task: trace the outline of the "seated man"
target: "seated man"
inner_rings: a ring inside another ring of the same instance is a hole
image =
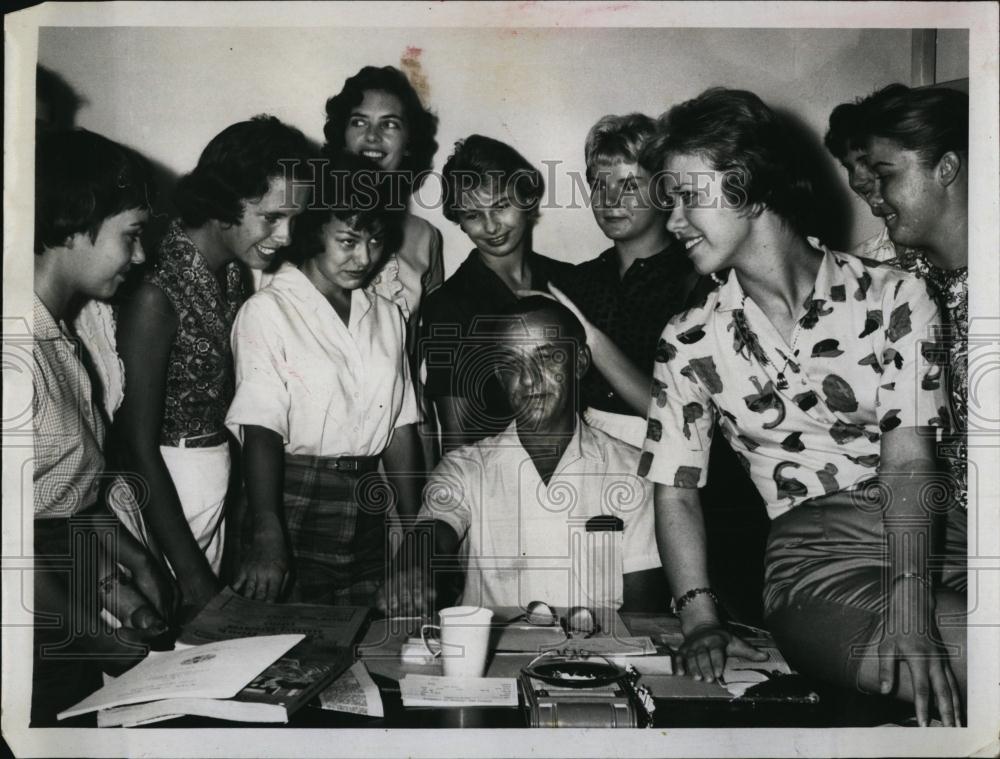
[[[634,475],[639,450],[590,426],[579,415],[577,389],[591,362],[582,326],[567,308],[542,296],[530,296],[510,307],[496,337],[503,357],[494,370],[515,415],[505,432],[448,453],[431,475],[412,537],[416,543],[432,532],[433,557],[406,550],[397,555],[397,570],[379,596],[379,608],[393,615],[456,601],[446,569],[458,565],[465,580],[457,600],[466,605],[526,607],[534,599],[564,610],[572,606],[633,611],[666,610],[668,592],[656,547],[650,490]]]

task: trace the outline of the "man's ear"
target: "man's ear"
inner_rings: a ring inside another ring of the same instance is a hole
[[[963,165],[963,159],[956,151],[948,151],[939,159],[936,170],[937,177],[943,186],[947,187],[954,183],[960,175]]]

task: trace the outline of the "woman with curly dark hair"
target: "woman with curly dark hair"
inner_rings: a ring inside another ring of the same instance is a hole
[[[148,502],[142,512],[144,538],[161,552],[177,577],[186,607],[200,608],[218,592],[222,548],[223,516],[230,476],[230,442],[224,423],[234,384],[229,334],[237,311],[249,294],[245,267],[263,270],[290,241],[292,221],[308,200],[307,178],[313,151],[302,133],[272,117],[262,116],[228,126],[207,145],[193,171],[180,180],[174,194],[181,218],[174,220],[159,247],[156,262],[131,298],[122,304],[116,338],[126,377],[124,399],[114,423],[124,465],[148,485]]]
[[[409,199],[430,173],[433,158],[438,146],[436,141],[437,117],[425,108],[406,76],[398,68],[366,66],[346,81],[342,90],[327,101],[324,152],[333,159],[342,151],[363,156],[375,162],[381,170],[393,174],[394,205],[400,210],[406,210]],[[389,255],[369,286],[400,306],[410,325],[411,337],[417,321],[416,316],[424,295],[443,283],[442,239],[440,231],[427,221],[410,213],[405,213],[403,235],[398,249]]]

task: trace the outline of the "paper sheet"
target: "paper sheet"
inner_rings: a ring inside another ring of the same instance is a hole
[[[513,678],[471,678],[441,677],[407,674],[400,682],[400,692],[404,706],[454,707],[477,706],[517,707],[518,703],[517,681]]]
[[[325,690],[319,696],[321,708],[331,710],[376,717],[384,717],[384,709],[379,689],[370,676],[364,662],[358,661]]]

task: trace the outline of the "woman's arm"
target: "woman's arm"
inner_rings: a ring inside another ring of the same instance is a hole
[[[150,497],[142,514],[155,542],[176,572],[185,605],[200,609],[218,592],[219,583],[191,531],[172,480],[159,450],[159,438],[166,392],[167,365],[171,347],[178,325],[177,317],[164,293],[153,285],[143,284],[123,306],[118,325],[117,341],[126,376],[124,400],[115,420],[115,439],[127,468],[145,480]]]
[[[932,429],[928,428],[898,428],[884,433],[881,444],[880,480],[889,498],[883,521],[889,552],[889,591],[885,622],[885,633],[879,645],[879,688],[884,693],[894,692],[897,685],[897,660],[906,664],[919,725],[929,725],[929,708],[932,696],[945,726],[956,725],[960,712],[959,690],[935,621],[935,598],[928,569],[928,558],[935,545],[937,520],[927,506],[928,490],[935,473]]]
[[[707,539],[698,490],[657,484],[654,491],[655,525],[658,549],[674,598],[680,598],[691,590],[709,587],[707,564]],[[731,633],[722,625],[720,613],[710,595],[702,593],[692,597],[679,613],[685,640],[680,650],[680,664],[683,672],[710,682],[722,676],[727,655],[734,655],[760,661],[767,658],[766,654],[754,648]]]
[[[281,514],[284,470],[284,446],[280,433],[255,425],[245,425],[243,429],[243,462],[248,514],[252,536],[249,548],[246,552],[233,584],[233,588],[247,597],[272,602],[277,600],[285,588],[289,578],[289,553]]]
[[[594,364],[615,391],[637,414],[645,416],[649,406],[651,383],[651,377],[642,372],[631,361],[605,333],[598,329],[587,319],[576,305],[558,288],[550,283],[549,288],[553,296],[561,303],[571,310],[585,328],[587,341],[593,358]]]
[[[382,459],[388,481],[397,495],[397,511],[405,527],[411,527],[421,504],[421,494],[424,482],[424,469],[420,444],[415,424],[407,424],[395,429],[390,443],[383,453]]]

